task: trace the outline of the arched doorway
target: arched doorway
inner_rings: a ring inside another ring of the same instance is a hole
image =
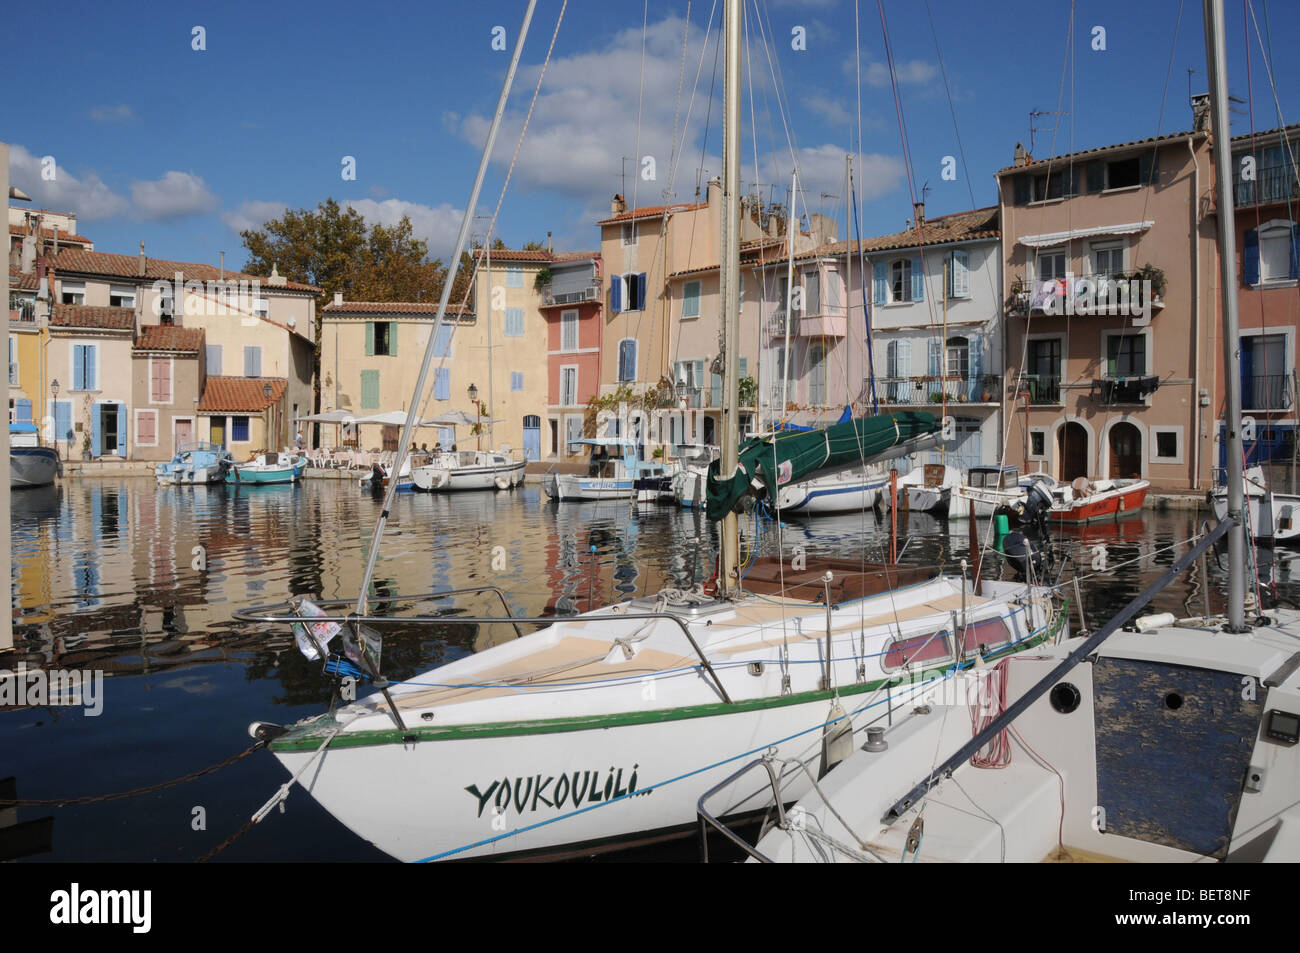
[[[1126,422],[1118,422],[1110,429],[1109,436],[1110,458],[1109,477],[1113,479],[1136,477],[1141,478],[1142,439],[1140,431],[1133,424]]]
[[[1058,431],[1058,458],[1060,470],[1059,479],[1065,482],[1070,482],[1079,477],[1088,477],[1088,437],[1087,432],[1081,424],[1071,421],[1063,424]]]

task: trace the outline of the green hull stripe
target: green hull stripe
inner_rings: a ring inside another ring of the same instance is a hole
[[[875,691],[887,685],[896,686],[904,684],[904,678],[892,677],[866,683],[843,686],[836,691],[816,690],[788,695],[739,700],[731,704],[721,702],[654,710],[617,712],[606,715],[567,716],[558,718],[443,726],[433,725],[412,726],[404,732],[394,728],[338,734],[330,743],[330,749],[409,743],[413,741],[436,741],[558,733],[657,723],[777,708],[829,700],[836,696],[850,696]],[[280,737],[268,745],[273,752],[314,751],[320,747],[326,731],[334,725],[332,719],[328,722],[317,721]],[[992,653],[985,660],[992,660],[1031,648],[1055,636],[1067,618],[1068,601],[1046,632],[1017,644]],[[944,673],[952,667],[948,664],[920,672],[922,680]]]

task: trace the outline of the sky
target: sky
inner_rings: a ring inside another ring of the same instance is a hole
[[[72,2],[53,15],[36,3],[0,12],[10,49],[0,107],[0,139],[11,144],[11,181],[35,200],[28,206],[72,211],[97,250],[135,254],[142,239],[153,257],[241,266],[247,257],[238,233],[292,208],[312,208],[330,196],[387,225],[407,214],[435,257],[446,258],[452,249],[526,5],[525,1],[351,3]],[[746,0],[742,173],[747,190],[784,205],[796,159],[802,183],[799,210],[845,219],[844,156],[853,151],[864,236],[902,230],[923,188],[929,217],[996,203],[993,172],[1010,164],[1018,141],[1037,158],[1191,128],[1188,92],[1206,90],[1201,4],[1192,0],[963,0],[882,0],[899,97],[896,109],[878,3],[852,0]],[[514,248],[552,233],[556,250],[594,250],[614,192],[639,205],[694,201],[697,187],[720,172],[722,77],[716,42],[722,8],[712,0],[569,0],[557,34],[562,0],[539,0],[476,213],[475,235],[486,233],[537,85],[540,89],[493,233]],[[1300,5],[1276,0],[1226,3],[1229,90],[1236,96],[1232,133],[1270,128],[1300,119],[1300,61],[1280,54],[1300,29]]]

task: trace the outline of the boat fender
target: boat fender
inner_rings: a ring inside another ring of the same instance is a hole
[[[268,722],[253,722],[248,725],[248,735],[255,740],[265,744],[287,733],[289,729],[280,725]]]
[[[447,485],[450,480],[450,470],[443,470],[438,472],[435,484],[434,483],[435,488],[441,488]]]
[[[821,761],[819,769],[819,779],[853,752],[853,729],[851,719],[838,699],[834,699],[823,728]]]
[[[498,476],[495,480],[495,485],[498,490],[507,490],[510,486],[510,482],[505,476]]]

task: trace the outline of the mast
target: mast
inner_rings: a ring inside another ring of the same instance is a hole
[[[1245,570],[1246,545],[1243,516],[1243,451],[1241,427],[1242,411],[1234,210],[1226,74],[1226,58],[1223,31],[1224,24],[1222,0],[1203,0],[1207,62],[1210,84],[1212,146],[1216,176],[1216,218],[1223,317],[1226,404],[1225,411],[1226,448],[1227,519],[1235,522],[1228,532],[1229,554],[1228,631],[1245,632],[1246,575]]]
[[[783,419],[788,401],[787,393],[790,362],[790,330],[792,319],[794,236],[794,219],[796,207],[797,169],[792,174],[791,192],[787,215],[787,289],[785,299],[785,311],[782,378],[782,399],[778,414],[774,416],[774,423]]]
[[[720,474],[729,476],[735,473],[738,465],[739,421],[738,416],[739,233],[740,221],[739,195],[740,181],[740,93],[741,89],[740,0],[726,0],[724,13],[725,35],[723,172],[722,186],[720,271],[723,327],[724,372],[722,402]],[[723,597],[739,592],[739,530],[737,513],[729,511],[722,520],[718,591]]]
[[[487,327],[488,359],[489,366],[488,391],[488,420],[489,452],[494,448],[493,420],[494,414],[493,357],[493,330],[494,318],[491,301],[492,290],[491,285],[491,248],[492,238],[490,230],[485,242],[487,249],[487,287],[489,299]],[[481,446],[481,427],[480,425],[479,443]]]

